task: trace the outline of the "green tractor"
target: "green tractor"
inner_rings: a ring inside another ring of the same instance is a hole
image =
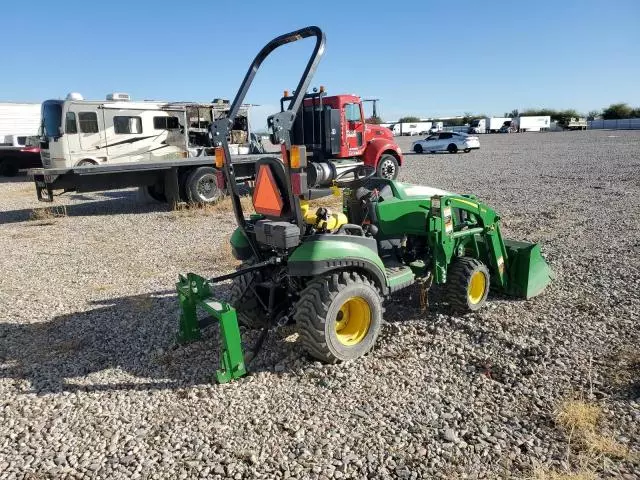
[[[294,145],[296,116],[304,100],[318,95],[306,91],[324,48],[324,35],[318,27],[308,27],[276,38],[264,47],[253,62],[232,105],[228,118],[218,120],[212,128],[220,183],[228,186],[238,226],[231,238],[233,255],[244,263],[236,272],[208,280],[194,274],[181,275],[177,286],[181,308],[179,337],[185,341],[199,338],[203,323],[198,321],[197,310],[202,309],[220,323],[221,367],[216,378],[222,383],[247,373],[238,324],[263,330],[259,345],[270,327],[295,321],[303,347],[311,356],[323,362],[334,363],[359,358],[373,348],[383,323],[383,302],[394,293],[417,284],[424,293],[433,284],[442,285],[447,302],[458,312],[476,311],[485,304],[490,289],[527,300],[543,291],[552,275],[536,244],[502,239],[498,214],[471,195],[461,195],[373,176],[376,171],[362,164],[339,169],[315,153],[313,145]],[[287,108],[269,118],[273,141],[281,145],[281,157],[266,156],[257,160],[253,202],[255,213],[245,217],[236,184],[227,139],[230,126],[263,59],[279,46],[307,37],[316,37],[315,49]],[[327,208],[311,208],[309,201],[340,193],[342,188],[342,211],[332,212]],[[215,298],[214,284],[231,278],[233,282],[228,303]],[[319,110],[317,123],[324,120]]]

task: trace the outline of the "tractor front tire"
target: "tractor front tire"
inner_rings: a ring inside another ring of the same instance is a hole
[[[266,322],[266,313],[259,300],[255,291],[256,285],[262,281],[262,273],[257,270],[234,278],[231,285],[229,302],[236,310],[239,323],[244,326],[249,328],[256,329],[264,327]],[[250,259],[242,263],[238,269],[242,269],[255,264],[255,259]]]
[[[381,297],[374,285],[365,277],[355,272],[344,271],[332,273],[310,281],[301,293],[296,307],[294,316],[303,346],[312,357],[327,363],[334,363],[356,359],[369,352],[374,345],[381,329],[383,308]]]
[[[474,258],[470,257],[459,257],[452,262],[448,270],[445,290],[447,299],[452,308],[459,312],[469,312],[476,311],[483,307],[486,301],[490,286],[490,275],[486,265]]]

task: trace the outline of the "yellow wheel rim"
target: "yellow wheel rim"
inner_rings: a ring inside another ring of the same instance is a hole
[[[371,310],[369,305],[366,300],[360,297],[351,297],[342,305],[336,317],[335,326],[336,335],[340,343],[347,346],[352,346],[361,342],[368,332],[371,322]]]
[[[477,271],[472,274],[469,284],[468,291],[468,297],[471,304],[477,304],[483,299],[486,288],[487,279],[484,273],[480,271]]]

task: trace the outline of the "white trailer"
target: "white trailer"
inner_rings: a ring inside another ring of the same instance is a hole
[[[497,133],[506,123],[511,122],[512,119],[507,117],[484,117],[486,118],[476,119],[472,121],[469,128],[468,133],[476,134],[487,133]]]
[[[537,132],[544,131],[549,129],[551,125],[551,121],[550,116],[520,116],[513,119],[511,126],[516,132]]]
[[[24,147],[27,142],[27,137],[33,136],[37,136],[40,123],[40,103],[0,103],[0,145],[18,147]]]
[[[433,122],[405,122],[401,123],[399,122],[393,125],[392,130],[394,136],[410,136],[423,134],[427,134],[432,126]]]

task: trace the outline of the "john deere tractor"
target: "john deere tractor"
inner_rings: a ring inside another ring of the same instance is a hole
[[[217,120],[212,128],[220,180],[229,187],[238,226],[230,238],[233,254],[243,264],[236,272],[209,280],[194,274],[181,275],[177,287],[181,304],[180,337],[184,340],[198,339],[201,327],[196,312],[199,307],[220,322],[222,349],[219,382],[242,376],[247,372],[238,323],[251,328],[262,328],[261,341],[273,325],[295,322],[303,346],[312,357],[330,363],[355,359],[367,353],[374,346],[383,322],[383,301],[394,293],[417,284],[424,292],[433,284],[442,284],[448,304],[459,313],[478,310],[484,305],[490,290],[528,299],[540,293],[550,281],[550,271],[536,244],[502,239],[498,214],[471,195],[460,195],[433,188],[407,184],[373,175],[380,173],[363,162],[342,168],[303,145],[292,145],[291,138],[303,102],[318,93],[307,93],[311,77],[324,50],[325,36],[318,27],[308,27],[276,38],[263,48],[250,67],[226,119]],[[272,140],[281,146],[280,156],[265,156],[257,161],[255,185],[252,196],[255,213],[245,217],[236,184],[227,139],[230,126],[263,59],[279,46],[307,37],[316,37],[315,49],[287,108],[269,118]],[[342,194],[342,211],[333,212],[323,206],[311,208],[309,201]],[[233,281],[228,303],[216,297],[215,283],[229,279]],[[316,118],[307,120],[321,123],[327,119],[318,108]]]

